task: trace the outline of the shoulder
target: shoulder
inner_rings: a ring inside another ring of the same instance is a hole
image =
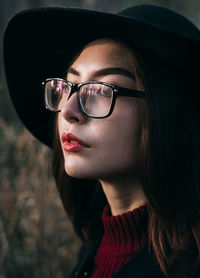
[[[131,277],[138,278],[166,278],[166,277],[161,270],[156,259],[152,252],[148,253],[148,245],[146,244],[137,252],[132,257],[126,264],[121,267],[118,272],[114,274],[113,278],[127,278]],[[76,265],[71,275],[67,278],[76,278],[83,277],[90,271],[92,266],[93,258],[100,242],[98,241],[89,244],[83,244],[80,249],[78,256],[78,260]],[[173,271],[169,274],[168,278],[179,278],[179,275],[177,275],[177,271]],[[200,266],[198,270],[194,275],[186,278],[200,278]]]
[[[120,269],[117,273],[115,273],[113,277],[120,278],[127,278],[131,277],[138,278],[164,278],[163,274],[160,270],[156,262],[152,256],[148,253],[147,249],[147,243],[141,250],[140,250],[124,265]],[[69,278],[77,278],[82,277],[90,272],[92,266],[93,258],[98,247],[99,242],[95,242],[92,244],[83,244],[79,252],[77,265],[76,266]]]
[[[98,239],[90,243],[83,243],[79,250],[77,262],[74,268],[68,278],[74,278],[83,277],[83,272],[84,274],[85,270],[91,268],[91,263],[94,255],[97,249],[100,242],[101,238],[98,238]]]

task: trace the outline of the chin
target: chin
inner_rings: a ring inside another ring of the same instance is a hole
[[[78,165],[78,163],[75,165],[69,165],[69,163],[65,163],[65,171],[67,175],[74,178],[85,179],[93,179],[95,178],[91,170],[92,169],[88,169],[84,166],[86,165]]]
[[[89,175],[83,174],[82,172],[78,171],[73,171],[75,170],[70,171],[69,169],[65,169],[66,174],[70,177],[80,179],[89,179]]]

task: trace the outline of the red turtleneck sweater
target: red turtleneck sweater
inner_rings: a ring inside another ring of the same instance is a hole
[[[112,216],[111,213],[109,204],[107,203],[103,211],[102,216],[102,220],[104,228],[104,235],[102,239],[96,254],[94,258],[94,267],[90,278],[109,278],[118,271],[120,267],[127,263],[128,261],[136,251],[140,249],[145,242],[147,238],[147,209],[146,205],[140,206],[140,207],[117,216]]]

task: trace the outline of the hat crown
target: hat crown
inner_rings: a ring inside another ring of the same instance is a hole
[[[144,5],[139,5],[130,7],[123,10],[119,12],[119,15],[125,16],[136,19],[136,20],[150,24],[166,30],[169,31],[186,36],[193,37],[197,39],[200,39],[200,32],[198,28],[191,22],[185,17],[169,9],[160,6],[148,5]]]

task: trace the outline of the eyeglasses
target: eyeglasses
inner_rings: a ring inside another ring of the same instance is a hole
[[[43,81],[42,84],[44,88],[45,96],[45,105],[48,110],[55,112],[60,112],[64,107],[66,103],[70,98],[74,92],[78,92],[77,93],[79,108],[82,113],[88,117],[93,118],[104,118],[108,117],[112,113],[117,96],[123,96],[145,98],[145,92],[141,91],[124,88],[105,83],[106,82],[89,81],[78,84],[74,84],[70,82],[63,79],[57,78],[50,78]]]

